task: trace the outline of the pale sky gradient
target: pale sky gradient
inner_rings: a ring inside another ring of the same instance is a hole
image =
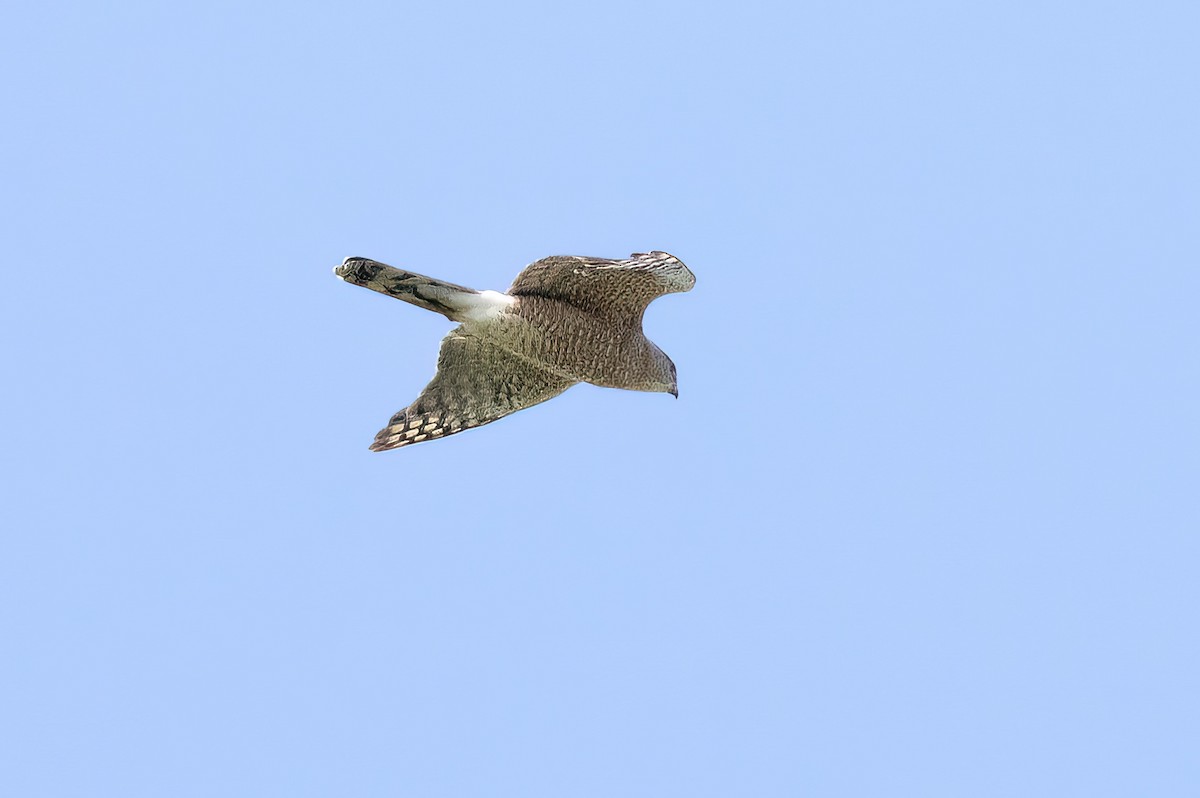
[[[0,300],[6,382],[0,554],[0,794],[7,796],[396,796],[645,797],[816,796],[1194,796],[1200,781],[1200,101],[1200,7],[1193,3],[665,3],[52,3],[13,5],[0,24],[3,106],[0,220],[9,267]],[[677,363],[681,398],[583,387],[485,428],[380,456],[366,451],[375,431],[431,377],[446,319],[337,281],[330,268],[357,254],[468,286],[502,290],[528,261],[558,253],[617,257],[652,248],[676,253],[698,275],[696,290],[656,301],[646,331]]]

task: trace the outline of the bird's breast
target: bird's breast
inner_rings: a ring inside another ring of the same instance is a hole
[[[639,330],[623,328],[603,318],[562,302],[536,297],[520,297],[518,302],[501,319],[500,334],[513,352],[577,380],[605,385],[626,381],[641,359],[648,343]]]

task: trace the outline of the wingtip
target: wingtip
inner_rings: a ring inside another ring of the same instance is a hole
[[[403,445],[403,442],[396,440],[394,436],[386,436],[381,432],[369,446],[369,450],[373,452],[381,452],[396,448],[399,445]]]

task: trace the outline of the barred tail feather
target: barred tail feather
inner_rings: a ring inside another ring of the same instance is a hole
[[[335,275],[345,281],[407,302],[443,315],[455,322],[462,322],[480,317],[504,308],[511,303],[511,299],[492,291],[483,292],[399,269],[366,258],[350,257],[333,270]]]

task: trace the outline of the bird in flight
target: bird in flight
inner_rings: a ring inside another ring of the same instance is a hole
[[[431,310],[459,323],[442,341],[436,375],[412,404],[395,414],[370,445],[371,451],[383,451],[450,435],[485,424],[552,398],[578,382],[623,389],[678,394],[676,369],[670,358],[642,334],[642,314],[653,299],[669,293],[690,291],[696,279],[679,258],[656,250],[621,260],[556,255],[531,263],[519,274],[507,292],[479,291],[405,271],[365,258],[351,256],[333,270],[340,279]]]

